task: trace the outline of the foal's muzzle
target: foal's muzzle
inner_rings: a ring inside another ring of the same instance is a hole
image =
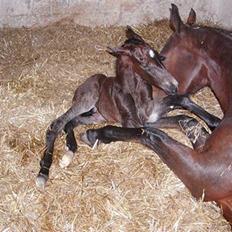
[[[175,95],[177,93],[178,87],[173,84],[172,84],[170,89],[170,93],[171,95]]]
[[[174,95],[177,94],[178,87],[178,83],[172,84],[174,83],[169,83],[165,85],[164,84],[163,89],[166,93],[166,94],[170,95]]]

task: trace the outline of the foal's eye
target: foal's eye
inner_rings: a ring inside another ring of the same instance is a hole
[[[156,57],[155,56],[155,54],[153,50],[151,48],[149,51],[149,56],[152,58]]]

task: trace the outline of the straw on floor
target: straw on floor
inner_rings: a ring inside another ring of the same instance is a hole
[[[139,144],[118,142],[99,146],[95,151],[78,141],[79,147],[77,155],[71,165],[66,169],[61,169],[58,164],[64,150],[64,134],[59,137],[55,145],[54,161],[51,170],[50,178],[44,191],[38,190],[35,186],[35,178],[39,169],[39,161],[44,149],[45,132],[51,121],[62,114],[70,105],[75,88],[93,74],[102,73],[109,75],[114,75],[114,63],[115,59],[105,52],[106,46],[115,46],[121,44],[125,38],[123,27],[98,27],[93,29],[76,25],[72,21],[65,20],[43,28],[27,29],[1,29],[0,34],[0,167],[0,231],[73,231],[132,232],[136,231],[153,232],[175,231],[182,232],[201,232],[210,231],[215,232],[230,231],[230,226],[223,218],[219,209],[213,202],[207,203],[195,200],[181,182],[160,160],[155,153]],[[135,29],[155,48],[159,50],[171,33],[165,20],[148,25],[142,25]],[[208,88],[194,95],[193,99],[209,111],[221,117],[222,113],[217,102]],[[172,136],[178,140],[190,146],[185,136],[176,130],[165,130]],[[75,129],[76,136],[92,126],[83,126]]]

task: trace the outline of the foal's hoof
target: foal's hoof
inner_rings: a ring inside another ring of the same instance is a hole
[[[94,149],[98,144],[99,140],[91,137],[92,136],[88,136],[88,131],[91,131],[90,130],[86,131],[87,132],[81,134],[80,137],[81,141],[88,145]]]
[[[39,173],[36,179],[36,186],[40,189],[44,190],[46,183],[48,179],[48,176],[44,175],[40,173],[40,175]]]
[[[60,161],[59,164],[61,168],[65,168],[69,166],[69,165],[72,161],[74,156],[74,153],[70,150],[68,150],[64,155]]]
[[[92,146],[92,145],[89,139],[88,140],[87,132],[83,132],[85,133],[81,133],[80,136],[81,141],[90,146],[91,148]]]

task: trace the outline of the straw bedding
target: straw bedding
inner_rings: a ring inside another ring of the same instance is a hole
[[[38,190],[35,186],[35,178],[39,169],[39,161],[44,149],[45,131],[51,121],[63,113],[70,105],[74,89],[93,73],[104,73],[108,75],[114,75],[114,58],[104,51],[106,46],[115,46],[121,44],[125,37],[123,27],[98,27],[93,29],[76,25],[72,21],[64,20],[58,23],[43,28],[1,29],[0,34],[0,145],[0,231],[100,231],[104,232],[113,231],[123,231],[127,232],[142,231],[162,232],[167,231],[194,231],[198,232],[207,231],[221,232],[230,230],[229,226],[214,203],[205,203],[195,200],[181,182],[175,176],[160,160],[155,153],[138,144],[120,142],[99,146],[95,151],[78,141],[79,147],[78,153],[70,166],[66,169],[60,169],[58,162],[64,151],[64,134],[59,137],[55,145],[54,160],[51,170],[50,178],[44,191]],[[137,27],[137,31],[151,44],[159,51],[170,33],[167,22],[163,21],[149,25]],[[209,111],[217,115],[222,116],[221,110],[209,89],[203,89],[192,98]],[[170,135],[182,142],[189,145],[184,135],[177,131],[167,130]],[[91,126],[83,126],[75,129],[76,136]]]

